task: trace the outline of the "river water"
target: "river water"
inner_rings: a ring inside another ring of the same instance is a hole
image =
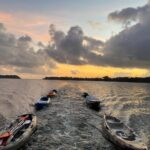
[[[13,119],[17,115],[34,111],[33,107],[30,106],[35,103],[40,97],[46,95],[50,89],[58,89],[58,96],[52,99],[52,104],[48,108],[38,112],[35,112],[38,118],[38,129],[36,133],[32,136],[31,141],[22,148],[22,150],[115,150],[118,148],[103,138],[101,131],[102,117],[104,113],[111,114],[121,119],[125,123],[135,130],[136,133],[142,137],[144,142],[150,148],[150,84],[140,83],[126,83],[112,82],[78,81],[61,81],[39,80],[22,80],[0,79],[0,126],[1,126]],[[102,110],[98,112],[90,109],[87,107],[84,100],[81,96],[85,91],[99,98],[102,102]]]

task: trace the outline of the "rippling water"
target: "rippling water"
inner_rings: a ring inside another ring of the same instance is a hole
[[[99,131],[102,120],[101,116],[105,113],[110,113],[113,115],[118,117],[131,127],[143,138],[145,143],[150,147],[150,84],[134,83],[105,82],[69,81],[26,80],[25,80],[6,80],[2,79],[0,82],[0,125],[10,120],[17,115],[28,112],[32,112],[33,108],[29,105],[34,103],[38,98],[48,93],[49,90],[55,88],[59,90],[58,96],[52,100],[52,105],[47,109],[36,113],[39,118],[39,129],[33,138],[31,143],[23,149],[31,150],[31,148],[37,150],[41,148],[45,150],[48,149],[70,150],[74,149],[83,150],[115,150],[112,144],[111,144],[104,139]],[[84,100],[80,95],[85,91],[101,99],[103,107],[101,111],[97,112],[93,111],[86,107]],[[44,139],[43,144],[38,144]]]

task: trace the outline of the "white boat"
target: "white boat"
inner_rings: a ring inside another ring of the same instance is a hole
[[[143,143],[141,138],[135,134],[135,132],[130,128],[118,119],[112,116],[106,115],[104,115],[103,130],[103,134],[106,138],[117,146],[121,148],[121,149],[134,150],[148,150],[146,145],[144,144]]]

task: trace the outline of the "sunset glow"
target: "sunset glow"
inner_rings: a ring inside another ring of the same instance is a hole
[[[120,0],[113,1],[109,0],[105,2],[97,0],[92,1],[88,0],[74,1],[62,0],[61,2],[50,0],[36,2],[33,0],[29,3],[24,1],[14,0],[15,1],[7,0],[2,0],[0,7],[0,74],[16,74],[23,78],[35,78],[33,79],[43,78],[46,76],[89,77],[101,77],[105,76],[116,77],[120,76],[141,77],[150,76],[150,72],[149,68],[150,64],[149,57],[150,59],[149,44],[149,30],[150,18],[148,14],[150,7],[150,2],[146,0],[141,1],[137,0],[128,0],[124,1]],[[134,14],[128,12],[134,9]]]

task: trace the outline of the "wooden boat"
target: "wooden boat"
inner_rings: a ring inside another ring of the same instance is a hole
[[[51,90],[48,94],[47,96],[50,97],[55,97],[57,94],[57,90],[53,89],[55,90]]]
[[[1,129],[0,132],[0,150],[16,150],[20,148],[22,146],[29,140],[31,136],[35,131],[37,127],[37,119],[35,115],[31,114],[26,114],[19,116],[7,127]]]
[[[48,107],[51,102],[51,101],[50,97],[46,96],[42,97],[35,103],[35,108],[36,110],[40,110],[44,108],[44,107]]]
[[[106,115],[104,115],[103,130],[103,134],[106,138],[117,146],[121,148],[121,149],[132,150],[148,150],[146,146],[143,143],[140,137],[137,136],[134,131],[118,119],[112,116]]]
[[[93,96],[91,96],[87,93],[83,93],[83,97],[84,97],[87,105],[91,108],[96,109],[100,109],[100,100],[97,98]]]

